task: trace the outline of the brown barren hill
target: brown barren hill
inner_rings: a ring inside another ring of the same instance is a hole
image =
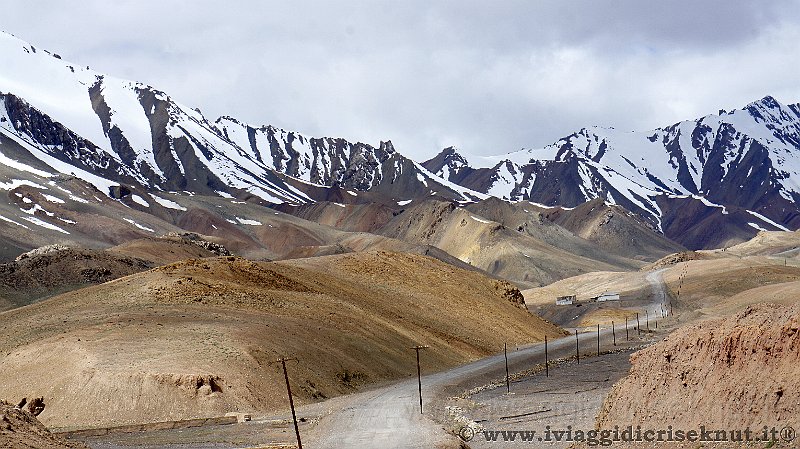
[[[646,261],[651,261],[672,253],[683,251],[683,247],[678,243],[669,239],[632,213],[620,206],[607,204],[601,197],[577,206],[573,209],[554,208],[543,211],[543,215],[555,223],[571,231],[576,235],[595,243],[602,249],[617,254]]]
[[[480,216],[451,202],[429,200],[415,205],[396,217],[379,231],[383,235],[412,243],[434,246],[473,266],[509,280],[523,288],[539,287],[568,277],[594,271],[619,271],[637,269],[643,264],[634,260],[608,254],[598,250],[592,256],[576,254],[535,237],[528,233],[509,228],[502,224]],[[588,254],[589,242],[584,242],[580,251]]]
[[[682,311],[694,311],[716,317],[728,316],[741,310],[744,306],[766,301],[783,303],[794,302],[795,295],[779,298],[768,299],[758,293],[760,288],[772,285],[790,284],[800,281],[800,266],[796,263],[785,265],[783,260],[764,256],[751,256],[742,258],[720,258],[708,260],[692,260],[676,264],[662,274],[669,294],[674,300],[676,309]]]
[[[326,201],[319,201],[314,203],[304,204],[299,206],[284,204],[276,206],[276,210],[280,210],[304,219],[345,231],[358,232],[374,232],[391,220],[399,212],[388,206],[377,203],[346,204]]]
[[[800,410],[800,305],[786,306],[762,303],[748,308],[725,319],[704,322],[679,329],[660,343],[631,355],[632,367],[630,373],[616,384],[606,400],[598,419],[598,427],[605,429],[640,425],[644,428],[659,429],[672,425],[676,429],[699,429],[700,424],[710,428],[761,430],[765,426],[796,425]]]
[[[504,343],[523,344],[561,335],[563,331],[520,308],[521,294],[510,284],[424,256],[389,252],[370,252],[270,263],[227,257],[183,261],[66,294],[36,304],[0,314],[0,395],[7,397],[44,396],[48,406],[40,418],[48,427],[89,427],[224,415],[228,412],[266,413],[287,408],[282,373],[273,362],[281,355],[299,359],[288,366],[297,402],[306,403],[351,392],[367,384],[417,375],[413,345],[430,345],[423,357],[423,372],[442,370],[498,351]]]
[[[60,245],[49,245],[22,254],[12,261],[0,265],[0,311],[22,306],[59,293],[101,283],[152,268],[153,264],[141,259],[120,254],[116,254],[105,251]]]
[[[41,247],[20,255],[13,261],[0,264],[0,311],[26,305],[54,295],[115,279],[150,269],[156,266],[192,258],[213,257],[230,254],[225,247],[194,233],[172,233],[159,237],[137,239],[103,250],[57,244]]]
[[[160,237],[136,239],[107,249],[107,253],[120,255],[142,259],[150,262],[154,265],[162,265],[192,258],[201,258],[221,256],[226,256],[231,254],[224,246],[214,241],[218,239],[187,232],[188,233],[171,233]]]
[[[17,409],[12,405],[0,400],[0,448],[8,448],[63,449],[84,449],[88,448],[81,443],[69,442],[52,434],[31,414],[26,411]]]
[[[796,231],[760,231],[756,236],[745,242],[732,246],[716,250],[709,251],[715,253],[721,253],[731,256],[770,255],[777,255],[782,257],[795,258],[800,254],[800,232]]]
[[[663,268],[671,267],[682,262],[686,262],[696,260],[714,259],[713,253],[709,252],[683,251],[682,252],[674,253],[666,256],[652,263],[640,268],[640,271],[651,271]]]

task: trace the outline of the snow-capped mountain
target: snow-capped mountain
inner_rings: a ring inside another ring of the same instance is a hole
[[[158,89],[139,83],[119,79],[63,61],[60,56],[37,48],[8,34],[0,33],[0,53],[4,62],[0,75],[0,136],[7,142],[13,142],[17,153],[25,152],[56,172],[78,175],[108,195],[112,186],[140,187],[146,190],[181,191],[243,197],[255,196],[269,203],[305,203],[326,196],[329,187],[400,194],[399,198],[435,194],[446,198],[462,200],[484,196],[441,179],[397,152],[389,141],[374,146],[331,138],[313,138],[269,126],[252,127],[228,116],[211,122],[198,110],[186,107]],[[7,146],[0,151],[12,151]]]
[[[293,204],[325,200],[348,202],[365,201],[405,204],[412,199],[434,196],[448,200],[469,201],[493,196],[511,201],[526,200],[548,207],[572,207],[599,198],[638,214],[658,232],[690,248],[717,246],[751,237],[761,229],[797,229],[800,222],[800,105],[783,105],[770,96],[739,109],[644,132],[625,132],[609,128],[585,128],[542,149],[524,150],[498,156],[472,156],[451,147],[421,164],[401,155],[388,140],[374,146],[331,137],[316,138],[266,125],[252,125],[228,116],[213,120],[153,87],[112,77],[71,63],[8,34],[0,33],[0,52],[4,63],[0,73],[0,161],[22,161],[34,170],[52,174],[75,174],[107,195],[130,202],[137,192],[182,191],[199,194]]]
[[[676,206],[676,200],[693,200],[721,215],[730,215],[732,210],[742,209],[750,216],[747,225],[754,229],[796,229],[800,224],[798,201],[800,197],[800,106],[783,104],[768,96],[741,109],[701,118],[646,132],[626,132],[610,128],[585,128],[542,149],[521,151],[494,158],[476,158],[449,148],[422,165],[443,177],[475,190],[510,200],[528,200],[546,205],[572,207],[598,197],[636,212],[669,237],[675,214],[683,214]],[[682,216],[680,221],[700,222],[699,217]]]

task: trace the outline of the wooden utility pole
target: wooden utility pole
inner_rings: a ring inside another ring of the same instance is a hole
[[[637,331],[637,332],[640,336],[641,333],[640,324],[639,316],[639,313],[636,313]]]
[[[507,345],[508,344],[504,343],[504,355],[505,361],[506,379],[507,393],[510,393],[510,386],[509,369],[508,364],[507,349]]]
[[[302,449],[302,446],[298,423],[294,406],[292,394],[286,365],[286,361],[297,361],[297,358],[290,358],[282,357],[278,359],[273,363],[281,363],[285,379],[290,406],[298,445],[298,449]]]
[[[579,342],[578,332],[576,328],[575,332],[576,344],[576,356],[577,362],[579,365],[580,361]]]
[[[616,340],[615,329],[615,325],[614,321],[611,322],[612,326],[612,330],[613,346],[616,346]]]
[[[629,328],[628,322],[628,318],[629,317],[625,316],[625,325],[626,341],[630,340],[629,339],[629,331],[628,326]]]
[[[598,322],[597,327],[597,355],[600,356],[600,326]]]
[[[548,347],[548,338],[545,334],[545,359],[546,377],[549,377],[549,366]]]
[[[421,377],[420,358],[419,351],[430,347],[426,345],[422,346],[419,345],[411,348],[416,351],[416,356],[418,379],[418,386],[419,396],[420,412],[422,415],[423,411],[423,404],[421,382]]]

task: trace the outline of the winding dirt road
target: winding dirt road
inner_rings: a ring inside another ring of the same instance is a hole
[[[309,436],[308,448],[350,448],[354,449],[391,448],[416,448],[457,447],[456,437],[448,434],[437,424],[426,416],[420,414],[417,382],[415,378],[379,390],[353,395],[347,407],[322,419],[318,425]],[[427,400],[443,398],[504,377],[505,367],[504,356],[499,354],[447,371],[423,377],[423,397]],[[544,363],[544,344],[537,344],[508,353],[509,368],[512,373],[526,370],[536,364]],[[575,354],[575,336],[569,336],[550,342],[548,349],[550,360]],[[596,334],[592,333],[581,336],[581,353],[592,353]],[[603,330],[600,338],[610,334],[610,330]]]
[[[311,435],[308,447],[319,448],[350,448],[354,449],[391,448],[424,448],[447,447],[457,441],[455,437],[448,435],[442,427],[426,416],[420,414],[416,378],[377,390],[353,395],[347,407],[322,419]],[[498,354],[451,370],[423,377],[423,398],[441,399],[504,377],[505,365],[503,354]],[[538,344],[508,352],[509,371],[513,373],[525,370],[536,364],[544,363],[544,344]],[[648,274],[646,278],[653,290],[652,296],[645,308],[654,317],[660,315],[663,306],[668,307],[666,291],[662,276],[663,269]],[[575,336],[570,336],[549,342],[549,360],[575,355]],[[581,336],[581,353],[594,353],[596,333],[588,333]],[[612,330],[604,329],[600,334],[602,340],[607,340]]]
[[[663,274],[668,268],[663,268],[647,274],[646,279],[651,286],[652,290],[652,297],[648,306],[646,306],[646,310],[654,316],[660,316],[662,310],[669,311],[669,300],[666,290],[666,286],[663,279]]]

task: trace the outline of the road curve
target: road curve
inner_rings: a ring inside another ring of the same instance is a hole
[[[455,439],[427,416],[420,414],[417,379],[413,378],[390,386],[352,395],[345,407],[322,418],[310,436],[308,447],[324,449],[335,448],[362,449],[384,448],[429,449]],[[466,389],[485,384],[487,379],[501,379],[505,373],[504,357],[502,353],[439,373],[423,376],[423,398],[446,397],[446,392],[462,391]],[[544,361],[544,344],[540,343],[508,352],[509,369],[513,373],[525,370]],[[645,308],[653,317],[659,316],[663,306],[668,307],[667,296],[662,276],[663,269],[648,274],[646,278],[653,288],[653,295]],[[571,335],[550,342],[548,347],[550,360],[575,354],[575,336]],[[588,333],[581,337],[581,354],[594,353],[596,333]],[[603,329],[600,334],[606,345],[611,329]],[[421,359],[424,365],[424,351]]]
[[[666,291],[666,286],[663,279],[663,272],[667,270],[667,268],[663,268],[647,274],[646,279],[651,286],[652,290],[652,297],[650,303],[645,308],[653,317],[660,316],[662,310],[669,312],[669,298]]]
[[[392,448],[413,448],[428,449],[455,438],[444,432],[442,427],[420,413],[417,380],[413,378],[387,387],[354,395],[348,406],[322,419],[312,435],[308,448],[349,448],[353,449]],[[479,384],[486,378],[498,379],[504,377],[505,367],[504,356],[500,354],[489,357],[443,372],[427,375],[422,378],[424,398],[440,397],[447,388],[466,387],[475,382]],[[509,352],[508,356],[510,372],[518,372],[544,361],[544,344],[542,343]],[[575,351],[575,336],[570,336],[551,341],[548,348],[550,359],[572,355]],[[580,338],[586,348],[593,348],[594,334]],[[601,336],[611,331],[601,331]]]

